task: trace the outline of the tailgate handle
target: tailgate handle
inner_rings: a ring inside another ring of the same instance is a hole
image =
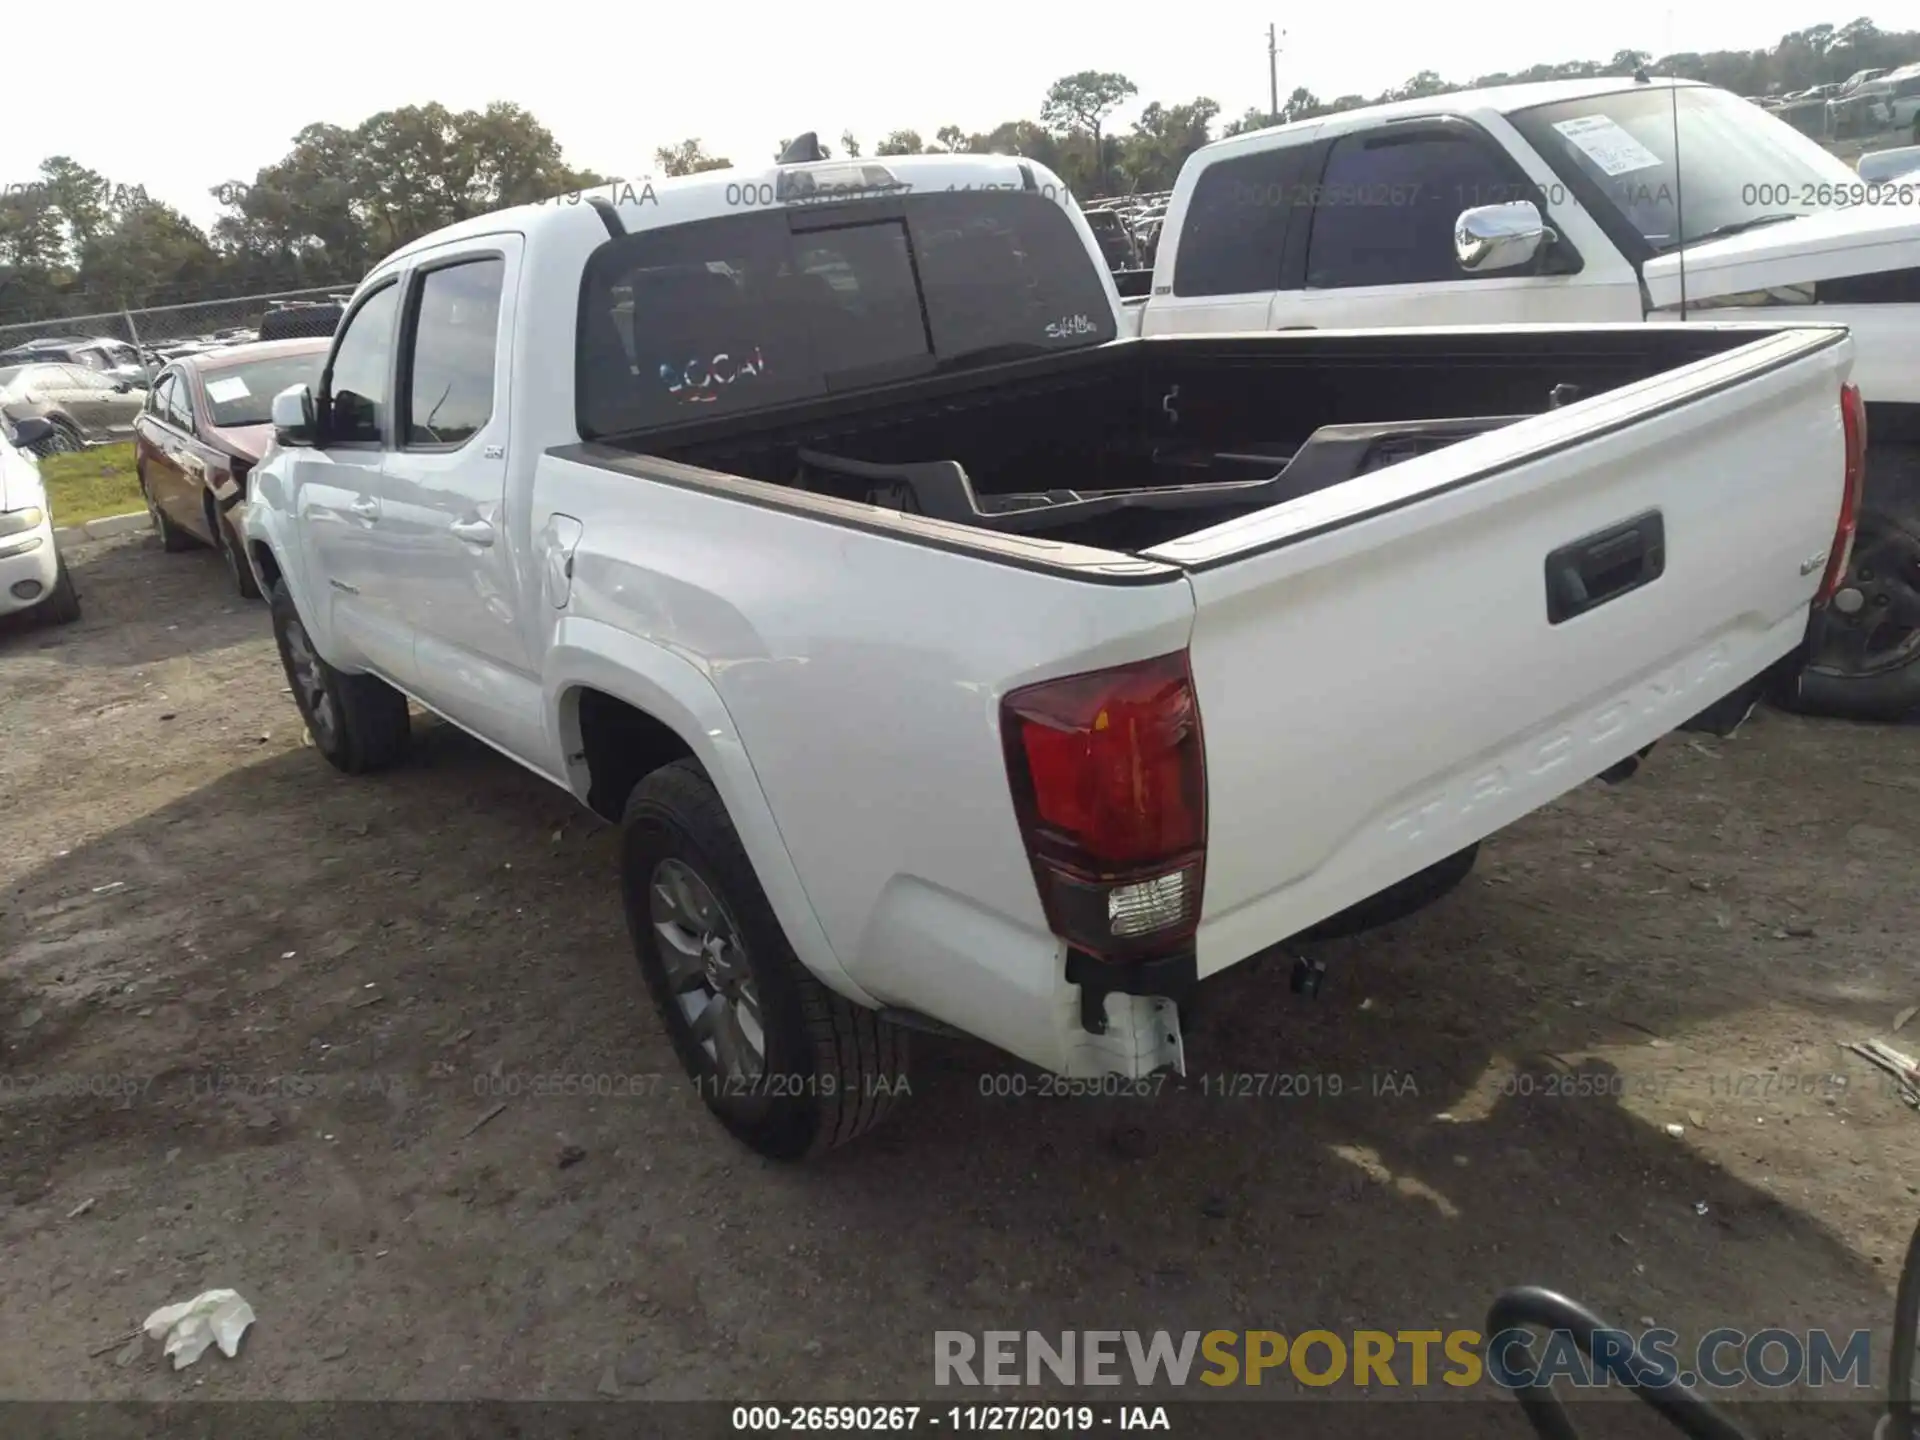
[[[1554,626],[1596,608],[1662,576],[1665,562],[1664,525],[1660,510],[1653,510],[1559,548],[1546,557],[1545,567],[1548,619]]]

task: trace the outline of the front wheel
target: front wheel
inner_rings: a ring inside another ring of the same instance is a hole
[[[275,582],[270,599],[274,633],[293,696],[315,746],[335,768],[352,775],[385,769],[404,758],[410,742],[410,724],[406,698],[374,676],[342,673],[323,659],[315,649],[283,580]]]
[[[80,601],[71,572],[62,556],[59,561],[55,584],[40,607],[41,618],[51,624],[69,624],[81,619]]]
[[[815,1156],[873,1129],[908,1093],[908,1034],[824,987],[794,955],[715,789],[697,763],[686,759],[651,773],[631,793],[623,819],[623,895],[637,962],[683,1068],[709,1109],[737,1139],[769,1159],[794,1160]]]
[[[217,540],[237,593],[244,599],[257,600],[263,597],[242,544],[229,517],[215,510],[210,510],[211,529]]]

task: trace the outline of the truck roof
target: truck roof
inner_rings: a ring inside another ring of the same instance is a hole
[[[1284,133],[1336,135],[1380,121],[1436,115],[1511,114],[1531,107],[1633,90],[1701,86],[1702,82],[1673,77],[1652,77],[1642,84],[1629,76],[1610,76],[1537,82],[1460,91],[1347,110],[1228,137],[1212,143],[1195,153],[1213,158],[1240,149],[1261,149],[1276,136]]]
[[[853,172],[880,168],[916,190],[1025,188],[1023,168],[1038,189],[1065,192],[1064,184],[1041,164],[1015,156],[964,154],[867,157],[725,169],[678,177],[643,176],[605,182],[547,200],[491,212],[436,230],[383,257],[368,279],[416,253],[475,236],[520,231],[532,242],[543,231],[605,230],[594,201],[608,203],[629,231],[690,222],[749,208],[785,208],[774,198],[781,176],[804,171],[828,186],[858,185]]]

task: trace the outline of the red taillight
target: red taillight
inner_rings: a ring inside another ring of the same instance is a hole
[[[1191,937],[1199,916],[1206,835],[1204,755],[1198,708],[1185,652],[1120,667],[1047,681],[1012,692],[1002,702],[1003,739],[1016,808],[1048,921],[1060,937],[1102,959],[1121,960],[1162,953]]]
[[[1856,385],[1844,384],[1841,390],[1841,406],[1844,432],[1845,466],[1841,510],[1825,573],[1814,603],[1823,606],[1832,598],[1849,568],[1862,500],[1867,442],[1867,421],[1863,399]]]

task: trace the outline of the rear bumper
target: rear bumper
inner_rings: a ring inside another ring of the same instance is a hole
[[[53,538],[51,521],[47,520],[34,530],[0,540],[0,616],[26,610],[43,602],[52,591],[58,572],[58,554]]]

